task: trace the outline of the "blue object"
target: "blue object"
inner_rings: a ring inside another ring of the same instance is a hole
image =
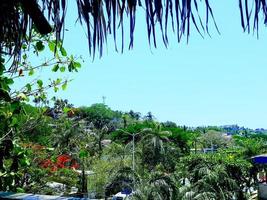
[[[29,196],[22,199],[24,200],[39,200],[41,199],[37,196],[31,195],[33,196]]]
[[[130,188],[126,188],[122,190],[121,193],[127,195],[131,194],[132,192],[132,190]]]
[[[252,161],[257,164],[267,164],[267,154],[262,154],[264,155],[260,155],[252,157]]]

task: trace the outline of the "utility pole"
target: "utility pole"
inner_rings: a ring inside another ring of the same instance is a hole
[[[133,143],[132,147],[133,145],[132,154],[132,161],[133,159],[132,163],[133,177],[133,190],[135,190],[135,134],[132,134],[133,139]]]
[[[137,133],[130,133],[125,131],[121,129],[119,130],[122,131],[122,132],[131,136],[132,136],[132,144],[133,142],[132,147],[132,165],[133,181],[133,192],[135,189],[135,136],[136,136],[143,132],[143,130]]]
[[[106,100],[106,96],[102,96],[103,103],[105,106]]]

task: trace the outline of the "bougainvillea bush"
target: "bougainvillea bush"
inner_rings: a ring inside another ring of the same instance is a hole
[[[41,162],[40,165],[43,168],[48,169],[52,172],[55,172],[59,170],[60,169],[66,169],[75,170],[79,168],[79,166],[78,162],[69,155],[67,154],[63,154],[58,156],[55,161],[53,161],[50,159],[46,159]]]

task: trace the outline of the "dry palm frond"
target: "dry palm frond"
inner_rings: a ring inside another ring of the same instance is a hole
[[[252,26],[253,32],[256,31],[258,37],[259,21],[259,16],[261,13],[262,12],[264,19],[264,24],[267,25],[267,0],[256,0],[252,1],[248,0],[239,0],[239,6],[241,18],[241,23],[243,30],[248,32],[249,34]],[[252,20],[252,25],[251,23]]]
[[[129,48],[133,47],[135,25],[136,19],[136,12],[137,8],[144,8],[146,15],[147,31],[149,43],[152,39],[156,48],[156,25],[159,24],[163,41],[167,47],[168,41],[168,36],[167,36],[169,20],[171,19],[172,29],[176,30],[179,42],[182,35],[189,36],[191,21],[199,32],[204,28],[202,21],[198,14],[198,8],[199,0],[109,0],[76,0],[78,8],[78,15],[80,22],[86,24],[88,35],[88,44],[90,53],[94,55],[97,49],[102,55],[103,47],[109,33],[113,35],[116,44],[116,36],[119,26],[123,39],[124,27],[124,19],[126,16],[129,20],[129,25],[130,39]],[[9,54],[18,53],[22,43],[26,38],[27,33],[32,29],[32,22],[41,34],[46,34],[52,30],[48,23],[50,22],[56,34],[56,39],[61,39],[62,35],[66,9],[66,0],[2,0],[0,9],[1,35],[1,50]],[[208,23],[209,16],[214,17],[208,0],[205,0],[206,12],[206,23]],[[124,45],[122,40],[122,50]],[[208,25],[206,29],[208,31]],[[200,29],[199,26],[203,27]]]
[[[78,11],[78,15],[79,21],[87,27],[89,52],[94,56],[97,50],[102,55],[103,48],[109,34],[113,35],[116,49],[117,32],[121,31],[122,43],[121,51],[124,47],[124,22],[127,17],[129,21],[129,27],[130,37],[129,48],[133,47],[135,25],[136,23],[136,11],[145,9],[145,18],[147,26],[147,35],[149,43],[157,47],[157,27],[159,28],[162,39],[165,45],[168,46],[168,25],[171,25],[172,30],[176,32],[178,41],[185,35],[188,40],[192,25],[202,35],[209,32],[208,26],[210,19],[214,22],[216,28],[217,28],[209,0],[108,0],[76,0]],[[1,55],[6,54],[15,56],[15,58],[19,58],[20,49],[23,42],[28,39],[32,29],[34,26],[42,35],[55,30],[57,40],[63,39],[64,28],[67,0],[1,0],[0,9],[0,45]],[[259,15],[262,11],[265,17],[264,23],[267,23],[267,0],[256,0],[252,1],[246,0],[239,0],[241,19],[241,23],[244,30],[250,31],[250,22],[252,17],[254,17],[253,29],[258,31]],[[204,17],[201,18],[199,6],[204,6]]]
[[[30,41],[32,30],[34,28],[41,34],[48,34],[53,30],[49,23],[49,20],[54,27],[54,30],[56,33],[57,40],[61,39],[63,33],[62,28],[64,24],[64,20],[66,7],[66,3],[65,0],[41,0],[40,2],[36,0],[1,0],[0,9],[0,55],[9,55],[13,56],[13,64],[11,67],[15,70],[20,58],[20,51],[23,43]]]

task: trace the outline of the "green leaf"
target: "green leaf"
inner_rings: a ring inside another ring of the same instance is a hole
[[[18,187],[17,189],[16,187],[16,192],[19,193],[25,193],[25,190],[22,188]]]
[[[59,90],[58,87],[54,87],[54,92],[57,92]]]
[[[2,57],[0,57],[0,63],[5,63],[5,59]]]
[[[61,83],[62,79],[58,78],[57,78],[54,83],[57,85],[59,85]]]
[[[81,64],[78,62],[74,62],[73,64],[75,68],[81,68]]]
[[[22,49],[25,50],[27,49],[27,45],[26,44],[22,44]]]
[[[74,67],[73,61],[71,61],[68,66],[68,71],[71,72],[73,72],[71,71],[75,68]]]
[[[19,114],[21,110],[21,106],[19,100],[15,100],[17,101],[13,101],[11,104],[11,111],[15,114]]]
[[[28,83],[28,85],[27,83],[25,87],[27,88],[27,92],[30,92],[32,89],[31,85]]]
[[[71,109],[67,107],[64,107],[63,110],[64,113],[68,113]]]
[[[62,90],[66,90],[67,86],[67,80],[62,86]]]
[[[59,65],[57,64],[55,65],[54,66],[52,69],[53,72],[57,72],[59,68]]]
[[[10,91],[10,88],[8,84],[7,83],[7,79],[9,78],[5,77],[1,79],[1,76],[0,78],[0,89],[3,89],[5,91]]]
[[[10,97],[8,92],[0,88],[0,100],[3,100],[9,102],[11,101],[11,97]]]
[[[27,59],[27,55],[25,54],[24,53],[22,57],[25,61]]]
[[[28,74],[30,76],[32,76],[34,74],[34,70],[32,69],[31,69]]]
[[[18,124],[18,119],[16,117],[12,117],[11,127],[12,126],[14,126]]]
[[[23,158],[21,159],[20,160],[20,164],[23,166],[30,166],[30,161],[27,157],[23,151],[20,152],[23,154]]]
[[[36,47],[37,51],[41,52],[42,51],[45,49],[45,46],[44,46],[42,41],[38,41],[36,44]]]
[[[65,49],[61,46],[60,51],[62,55],[62,56],[66,57],[67,55],[67,53]]]
[[[86,158],[88,156],[88,152],[84,150],[81,150],[79,153],[79,157],[82,158]]]
[[[5,80],[6,84],[10,85],[14,83],[14,80],[11,78],[6,78]]]
[[[50,51],[55,52],[55,46],[56,48],[55,41],[49,41],[48,45],[50,50]]]
[[[40,89],[43,85],[43,81],[39,79],[38,81],[37,79],[37,83]]]
[[[5,70],[5,66],[1,63],[0,64],[0,75],[2,75]]]
[[[40,98],[44,101],[45,101],[47,97],[46,97],[45,93],[42,93],[40,96]]]
[[[63,65],[61,68],[60,66],[60,71],[63,72],[65,72],[65,68],[66,69]]]

